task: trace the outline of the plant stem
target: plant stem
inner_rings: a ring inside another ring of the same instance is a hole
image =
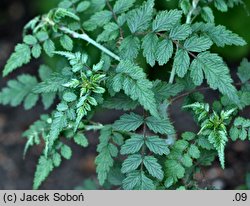
[[[116,14],[115,14],[111,5],[109,1],[110,0],[106,0],[106,3],[109,9],[112,13],[113,17],[117,24],[118,25],[120,24],[118,22],[118,18]],[[124,33],[121,27],[119,26],[120,36],[121,39],[125,38],[124,37],[123,33]]]
[[[176,72],[174,67],[172,67],[171,74],[170,73],[169,83],[172,84],[173,84],[175,75],[175,71]]]
[[[193,0],[192,3],[192,7],[189,12],[186,19],[186,23],[189,24],[190,24],[192,20],[192,16],[197,7],[197,6],[199,2],[199,0]]]
[[[81,39],[91,44],[99,49],[111,57],[118,61],[120,61],[121,60],[119,56],[115,54],[114,53],[92,39],[86,34],[85,33],[81,34],[78,33],[67,28],[62,26],[62,27],[58,28],[65,33],[69,34],[74,38]]]

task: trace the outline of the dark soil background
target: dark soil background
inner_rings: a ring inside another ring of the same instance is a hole
[[[21,138],[22,132],[28,128],[30,124],[39,118],[40,114],[45,113],[41,104],[27,112],[21,107],[13,108],[0,106],[0,189],[31,189],[36,164],[42,148],[37,147],[30,150],[25,160],[22,157],[23,150],[26,140]],[[36,15],[46,11],[56,3],[56,1],[42,0],[33,1],[31,0],[0,0],[0,68],[2,69],[17,42],[21,41],[22,28],[28,20]],[[220,167],[218,162],[209,168],[205,169],[202,176],[197,176],[202,186],[214,186],[219,189],[234,189],[239,186],[245,184],[245,176],[250,170],[250,142],[240,142],[230,143],[227,148],[226,155],[226,169],[223,171]],[[69,143],[72,147],[73,151],[73,158],[69,161],[64,161],[61,167],[55,170],[40,189],[73,189],[77,186],[81,185],[84,180],[91,177],[95,177],[95,168],[94,164],[95,152],[95,145],[85,150],[79,147]],[[178,131],[197,131],[198,129],[189,114],[181,111],[181,106],[182,100],[178,100],[171,108],[171,116]],[[244,20],[237,20],[240,24],[233,22],[227,22],[228,17],[224,15],[218,22],[226,22],[232,27],[244,37],[249,38],[250,29],[244,25],[249,25],[250,19],[246,14],[246,12],[238,8],[238,10],[244,18]],[[225,52],[224,56],[233,70],[239,63],[240,59],[243,55],[249,57],[249,47],[246,47],[235,53],[234,47],[229,49],[234,52]],[[36,73],[39,64],[41,60],[33,60],[32,63],[25,66],[7,78],[0,80],[0,87],[2,88],[8,80],[13,78],[21,72]],[[95,117],[96,121],[105,123],[114,121],[120,114],[114,111],[108,115],[103,111]],[[98,133],[89,133],[88,135],[92,146],[97,143]],[[217,97],[217,92],[208,91],[205,93],[208,101]],[[250,118],[249,109],[243,112],[242,115]]]

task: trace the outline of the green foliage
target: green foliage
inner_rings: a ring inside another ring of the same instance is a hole
[[[51,68],[44,65],[39,66],[37,77],[23,73],[14,80],[9,80],[0,93],[0,103],[4,105],[17,106],[23,103],[25,109],[31,109],[37,104],[40,97],[48,115],[43,115],[28,128],[23,134],[27,141],[24,151],[24,156],[30,147],[40,145],[43,149],[37,165],[33,188],[38,189],[55,167],[59,167],[64,159],[71,160],[73,151],[65,142],[72,141],[83,149],[96,142],[88,142],[87,131],[101,131],[95,160],[97,176],[100,185],[92,184],[87,188],[110,189],[122,188],[128,190],[181,189],[200,189],[194,175],[200,172],[202,168],[213,164],[217,155],[223,169],[225,165],[225,149],[229,140],[250,140],[250,127],[249,120],[238,116],[238,111],[250,106],[250,70],[250,63],[244,58],[237,72],[240,82],[233,82],[229,69],[219,54],[210,52],[212,46],[222,47],[231,45],[242,46],[247,43],[238,35],[229,30],[224,26],[215,24],[214,8],[224,12],[236,5],[243,3],[239,0],[193,1],[185,0],[179,1],[179,8],[165,10],[159,6],[160,2],[152,0],[119,0],[115,1],[95,0],[64,0],[59,3],[58,7],[41,16],[36,17],[25,25],[22,43],[17,44],[3,71],[3,76],[6,76],[15,70],[30,62],[32,57],[36,59],[46,54],[51,61]],[[173,114],[168,108],[184,97],[183,110],[192,112],[195,121],[200,127],[200,131],[196,133],[190,131],[182,133],[175,131]],[[104,109],[111,115],[113,109],[122,111],[113,123],[105,121],[105,125],[93,121],[93,116]],[[221,96],[213,102],[213,109],[204,101],[205,97],[201,92],[208,89],[218,90]],[[200,87],[206,82],[208,87]],[[91,52],[87,49],[91,45]]]
[[[96,158],[95,162],[97,166],[96,170],[98,175],[98,179],[101,185],[103,185],[104,184],[108,174],[114,164],[114,160],[113,158],[117,157],[118,153],[118,150],[116,146],[110,142],[112,139],[113,137],[111,136],[115,134],[112,133],[112,128],[108,126],[106,126],[101,130],[101,134],[99,138],[100,142],[97,148],[98,153],[99,153],[97,157]]]
[[[220,47],[224,47],[226,45],[233,45],[242,46],[246,44],[245,40],[243,39],[238,35],[229,30],[225,27],[221,25],[215,26],[214,24],[208,23],[207,24],[198,22],[200,23],[193,24],[193,30],[206,35],[218,46]]]
[[[197,103],[193,103],[195,104],[185,106],[185,108],[192,108],[197,116],[199,122],[201,126],[201,130],[197,133],[202,135],[207,136],[208,140],[214,147],[217,151],[222,168],[226,167],[225,166],[225,161],[224,152],[226,144],[228,140],[226,127],[228,124],[227,120],[231,117],[235,109],[228,110],[224,111],[222,110],[220,114],[218,114],[214,111],[210,116],[209,111],[209,106],[204,104]],[[195,153],[194,149],[191,153]]]
[[[195,85],[199,85],[203,82],[204,76],[205,74],[205,79],[206,77],[208,83],[212,89],[217,89],[223,94],[228,96],[233,102],[238,103],[238,98],[236,89],[232,84],[233,81],[229,75],[229,71],[227,67],[225,65],[221,57],[220,58],[217,54],[213,54],[208,52],[204,52],[204,53],[199,54],[196,59],[192,62],[191,66],[191,76],[193,80]]]
[[[246,119],[242,117],[237,117],[234,121],[233,125],[230,130],[230,138],[234,141],[238,140],[239,139],[243,141],[247,139],[250,139],[250,120]]]
[[[38,95],[32,91],[37,84],[38,83],[36,77],[26,74],[24,74],[17,77],[17,80],[12,80],[8,81],[7,85],[8,87],[2,89],[1,93],[0,94],[0,103],[4,105],[8,104],[14,107],[20,105],[23,101],[24,107],[26,110],[30,109],[34,107],[38,100]]]
[[[29,63],[31,58],[31,51],[29,46],[25,44],[19,44],[15,47],[15,51],[8,60],[7,64],[6,64],[4,69],[3,72],[3,76],[6,76],[13,71],[19,67],[20,67],[25,64]]]
[[[130,11],[127,15],[127,23],[129,28],[132,33],[145,31],[149,26],[150,22],[152,19],[154,3],[154,0],[147,0],[140,8]]]
[[[146,123],[150,130],[151,130],[155,133],[166,134],[166,135],[170,135],[175,133],[174,129],[168,118],[161,119],[155,118],[157,117],[149,116],[151,117],[147,117],[145,121],[146,121]]]
[[[38,189],[42,182],[46,179],[49,174],[53,169],[53,163],[52,159],[47,159],[46,157],[42,156],[41,156],[37,165],[33,187],[34,189]]]
[[[116,69],[117,74],[116,75],[112,80],[112,86],[114,91],[119,93],[121,89],[123,89],[125,94],[129,96],[132,100],[136,100],[147,110],[154,116],[158,116],[157,108],[153,91],[152,90],[152,84],[146,77],[146,75],[140,67],[138,66],[133,65],[130,61],[121,61],[121,62]]]
[[[130,115],[126,114],[120,117],[120,120],[118,120],[113,124],[114,129],[122,131],[127,131],[127,132],[131,131],[135,131],[136,130],[142,125],[144,121],[143,122],[143,117],[139,116],[139,115],[132,113]]]

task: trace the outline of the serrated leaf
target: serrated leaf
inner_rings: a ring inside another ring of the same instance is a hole
[[[213,23],[214,21],[214,17],[212,9],[210,7],[204,6],[206,7],[203,7],[201,11],[201,15],[204,21],[208,22],[209,23]]]
[[[199,54],[192,64],[195,64],[195,67],[191,65],[191,68],[194,69],[194,68],[199,70],[202,68],[206,78],[209,85],[212,89],[217,89],[223,94],[229,97],[233,102],[237,104],[239,103],[239,99],[237,95],[237,91],[235,87],[232,84],[233,80],[231,79],[228,67],[226,66],[221,57],[220,58],[217,54],[213,54],[208,52],[204,52]],[[200,83],[201,81],[201,77],[198,82]]]
[[[61,148],[61,154],[64,158],[69,160],[70,159],[72,155],[72,151],[70,147],[66,145],[63,145]]]
[[[214,0],[214,4],[217,9],[223,12],[224,12],[228,11],[228,7],[226,3],[224,2],[226,1],[220,0]]]
[[[191,167],[193,163],[191,158],[188,154],[184,154],[182,158],[182,164],[186,167]]]
[[[192,132],[185,132],[180,136],[185,140],[190,141],[195,139],[196,136],[197,135]]]
[[[109,41],[114,40],[119,36],[119,26],[115,23],[111,22],[107,24],[104,26],[104,30],[99,36],[98,34],[97,41],[100,42],[105,42]]]
[[[66,17],[68,17],[77,21],[80,21],[80,18],[75,14],[67,9],[63,8],[57,8],[54,15],[54,20],[58,22],[63,18]]]
[[[154,94],[151,89],[152,89],[152,83],[147,79],[145,74],[141,68],[135,65],[129,61],[121,61],[116,70],[118,74],[114,77],[113,82],[113,87],[114,91],[119,92],[121,88],[124,90],[125,94],[129,96],[132,100],[138,100],[140,104],[154,116],[158,116],[158,113],[155,99]]]
[[[241,81],[241,82],[246,83],[250,78],[250,62],[245,58],[244,58],[241,63],[239,67],[238,66],[238,70],[237,74],[239,77]]]
[[[38,95],[32,92],[32,91],[37,84],[37,80],[34,76],[24,74],[17,77],[17,80],[12,80],[8,81],[7,86],[8,87],[3,88],[1,92],[0,93],[0,103],[4,105],[10,104],[8,105],[12,106],[17,106],[24,102],[24,105],[25,109],[31,109],[36,103],[38,99]]]
[[[168,31],[173,28],[173,26],[177,24],[180,20],[182,16],[182,11],[177,10],[175,9],[176,10],[165,11],[159,12],[156,17],[154,21],[153,22],[152,28],[154,32],[157,32]]]
[[[139,171],[134,171],[130,173],[129,173],[125,179],[124,179],[122,183],[123,183],[123,189],[126,190],[130,190],[134,189],[136,185],[140,183],[141,179],[141,176]]]
[[[247,132],[245,128],[241,128],[240,132],[239,137],[242,141],[246,140],[247,136]]]
[[[67,102],[72,102],[76,100],[77,98],[77,97],[74,93],[70,92],[67,92],[63,94],[63,99]]]
[[[111,168],[114,164],[114,161],[112,157],[114,157],[118,155],[118,151],[117,147],[112,144],[109,143],[112,135],[112,127],[108,126],[106,126],[102,129],[101,130],[101,134],[99,138],[100,143],[99,144],[97,148],[97,150],[99,153],[95,160],[96,166],[97,164],[96,171],[98,175],[98,179],[101,185],[103,185],[105,182],[107,178],[109,172]]]
[[[200,156],[200,152],[197,146],[193,145],[192,144],[188,150],[188,154],[193,158],[198,159]]]
[[[48,93],[43,93],[41,94],[42,98],[42,102],[44,106],[44,109],[48,109],[53,104],[56,97],[56,93],[52,92]]]
[[[50,39],[46,40],[43,44],[43,47],[46,54],[50,57],[52,57],[54,53],[55,49],[55,45],[53,41]]]
[[[33,185],[33,189],[38,189],[42,182],[46,179],[53,169],[53,161],[50,159],[48,159],[43,156],[42,155],[39,159],[39,161],[36,168],[35,176]]]
[[[125,144],[123,145],[122,146],[120,152],[122,155],[129,154],[133,154],[139,151],[143,145],[144,143],[144,136],[142,135],[138,135],[134,134],[136,135],[132,135],[130,139],[126,140]]]
[[[113,10],[113,12],[117,14],[126,12],[128,10],[132,7],[135,2],[135,0],[117,0],[114,5]]]
[[[174,183],[175,182],[179,179],[183,178],[185,174],[185,170],[183,166],[178,162],[175,160],[167,160],[165,164],[165,169],[166,167],[165,173],[166,171],[166,177],[169,178],[173,178]]]
[[[199,37],[198,36],[194,36],[186,40],[184,44],[184,48],[188,50],[188,51],[195,52],[200,52],[208,50],[212,45],[214,43],[207,37],[203,36]]]
[[[213,147],[206,137],[201,136],[197,141],[198,146],[204,149],[209,150],[213,149]]]
[[[224,47],[226,45],[231,45],[242,46],[246,45],[246,41],[241,37],[237,34],[236,34],[229,30],[224,26],[220,25],[216,26],[214,24],[210,23],[204,24],[206,23],[198,23],[193,25],[193,31],[201,31],[205,33],[216,45],[220,47]]]
[[[156,133],[171,135],[175,133],[174,129],[169,119],[159,119],[155,117],[151,116],[146,118],[146,123],[149,128],[150,129]]]
[[[69,107],[68,106],[65,102],[62,102],[57,105],[57,110],[61,112],[68,110]]]
[[[49,150],[52,147],[55,141],[58,137],[60,133],[67,124],[67,119],[66,115],[62,112],[56,112],[53,117],[53,118],[49,134]]]
[[[88,141],[86,137],[84,137],[86,136],[80,133],[77,133],[74,137],[75,144],[76,143],[79,145],[83,147],[87,147],[88,145]]]
[[[122,182],[125,178],[124,174],[121,173],[120,168],[116,167],[118,168],[114,168],[109,172],[108,177],[108,182],[113,185],[116,186],[121,186],[122,184]]]
[[[192,31],[191,27],[187,24],[182,24],[184,25],[180,25],[176,26],[172,29],[171,30],[169,36],[171,39],[176,40],[185,40],[192,32]]]
[[[146,30],[149,26],[149,23],[152,18],[153,13],[154,1],[155,0],[147,0],[140,8],[130,11],[127,15],[127,23],[129,28],[132,33],[139,32]]]
[[[156,158],[152,156],[146,156],[145,158],[144,156],[143,163],[144,165],[148,171],[150,175],[151,175],[156,178],[160,180],[162,180],[164,176],[164,173],[163,173],[161,165],[158,163]]]
[[[163,155],[163,154],[168,155],[170,152],[167,146],[166,140],[162,139],[157,136],[148,136],[146,139],[145,143],[149,150],[153,152],[154,154]]]
[[[226,133],[223,131],[212,131],[208,137],[209,142],[214,146],[217,151],[221,165],[221,166],[224,170],[225,166],[225,160],[224,153],[226,142],[228,141]]]
[[[173,68],[174,68],[176,72],[179,77],[183,78],[187,72],[189,68],[190,63],[190,59],[189,55],[187,51],[183,49],[178,49],[178,51],[176,53],[174,60]]]
[[[61,156],[60,154],[56,152],[56,153],[53,154],[52,159],[53,163],[55,167],[59,167],[62,161]]]
[[[45,31],[40,31],[36,33],[36,38],[41,42],[42,42],[48,39],[49,37],[47,32]]]
[[[112,16],[112,12],[107,10],[104,10],[102,11],[97,12],[93,15],[92,15],[88,21],[85,21],[83,25],[86,30],[91,31],[95,30],[97,27],[101,27],[108,23],[111,20]]]
[[[143,123],[143,117],[134,113],[129,113],[131,114],[125,114],[121,116],[119,120],[115,121],[115,123],[113,125],[114,129],[122,131],[134,131],[138,129]]]
[[[26,137],[28,140],[26,143],[23,154],[23,156],[24,158],[28,150],[31,146],[40,144],[40,136],[44,137],[44,131],[48,129],[48,125],[47,122],[48,116],[46,115],[42,115],[39,120],[36,121],[31,125],[29,127],[24,133],[23,131],[22,137]]]
[[[128,156],[128,158],[123,162],[121,170],[122,173],[126,173],[131,172],[137,169],[142,162],[142,156],[139,154],[136,154]]]
[[[169,177],[165,180],[164,185],[167,189],[168,188],[171,187],[174,183],[174,181],[172,177]]]
[[[73,47],[73,41],[68,35],[64,35],[60,38],[60,42],[63,48],[69,51],[72,51]]]
[[[110,154],[107,148],[105,148],[96,158],[95,162],[97,165],[96,172],[97,170],[98,175],[98,179],[101,185],[103,185],[107,177],[107,175],[110,169],[113,165],[113,159]]]
[[[155,185],[154,185],[153,181],[146,176],[143,171],[134,171],[130,173],[129,173],[125,179],[123,181],[123,189],[128,190],[136,189],[139,190],[153,190],[155,189]]]
[[[233,127],[230,129],[230,133],[229,133],[232,140],[235,141],[238,139],[240,132],[240,131],[237,127]]]
[[[76,11],[78,12],[82,12],[86,10],[90,7],[90,2],[86,1],[84,1],[80,2],[77,6]]]
[[[31,58],[31,51],[29,46],[25,44],[18,44],[15,48],[15,50],[10,57],[7,62],[7,63],[4,68],[3,72],[3,76],[6,76],[13,71],[18,68],[29,62]]]
[[[158,43],[158,39],[157,35],[153,33],[148,33],[142,40],[142,44],[143,54],[146,59],[148,64],[152,67],[155,65],[156,55],[156,50]]]
[[[25,110],[28,110],[34,107],[36,104],[39,98],[39,96],[37,94],[31,93],[29,94],[28,95],[24,100],[24,106]]]
[[[194,84],[198,86],[202,84],[204,80],[204,76],[203,71],[202,69],[203,65],[201,62],[194,60],[193,61],[190,66],[190,71],[191,69],[190,76],[192,79]]]
[[[168,39],[164,39],[164,40],[158,42],[157,49],[156,47],[156,52],[155,56],[157,61],[158,61],[159,65],[163,65],[167,63],[172,56],[173,54],[173,45],[172,41]]]
[[[140,47],[140,39],[137,37],[131,35],[127,37],[121,42],[121,44],[119,48],[121,57],[124,59],[132,60],[136,58],[138,55]]]
[[[37,44],[33,46],[31,52],[34,58],[39,58],[40,57],[42,48],[41,47],[39,44]]]
[[[124,94],[120,93],[118,93],[113,97],[109,97],[106,99],[104,101],[102,106],[105,108],[112,109],[120,110],[124,110],[126,111],[135,109],[138,105],[138,102],[136,101],[134,101]]]
[[[178,94],[183,91],[184,87],[183,84],[178,83],[174,84],[170,84],[164,81],[157,80],[153,82],[153,90],[156,95],[157,101],[160,102]]]
[[[138,186],[136,187],[140,190],[155,190],[155,188],[156,188],[154,183],[153,180],[152,180],[145,175],[144,172],[141,172],[141,180]]]
[[[28,35],[24,36],[24,40],[23,38],[24,43],[28,44],[29,45],[34,45],[38,42],[37,41],[36,37],[35,37],[31,35]]]

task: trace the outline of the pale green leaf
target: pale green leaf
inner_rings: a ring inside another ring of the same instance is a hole
[[[114,122],[113,126],[115,130],[126,131],[134,131],[138,129],[143,123],[143,117],[134,113],[129,113],[131,114],[125,114],[121,116],[119,120],[115,121],[115,124]]]
[[[124,155],[125,154],[133,154],[139,151],[143,145],[144,143],[144,136],[142,135],[132,135],[130,139],[126,140],[125,144],[121,147],[120,153]]]
[[[18,44],[15,48],[15,50],[10,57],[7,62],[7,63],[4,68],[3,72],[3,76],[6,76],[13,71],[18,68],[29,62],[30,62],[31,56],[31,50],[29,46],[25,44]]]
[[[142,160],[143,160],[141,155],[139,154],[136,154],[128,156],[128,158],[123,162],[121,170],[122,173],[126,173],[136,170],[142,162]]]
[[[162,139],[157,136],[147,136],[146,141],[145,140],[146,145],[150,151],[152,151],[154,154],[163,155],[163,154],[168,155],[170,151],[169,150],[167,146],[167,144],[166,140]]]
[[[156,17],[154,21],[153,22],[152,28],[154,32],[168,31],[169,30],[173,28],[180,20],[182,16],[182,11],[177,10],[175,9],[176,10],[165,11],[159,12]]]
[[[156,158],[152,156],[146,156],[145,158],[144,156],[143,163],[144,165],[148,171],[150,175],[151,175],[156,178],[160,180],[162,180],[164,176],[164,173],[163,173],[161,165],[158,163]]]
[[[190,59],[189,55],[187,51],[183,49],[178,49],[178,51],[176,53],[174,61],[173,67],[175,70],[177,75],[182,78],[185,76],[189,68],[190,63]]]

